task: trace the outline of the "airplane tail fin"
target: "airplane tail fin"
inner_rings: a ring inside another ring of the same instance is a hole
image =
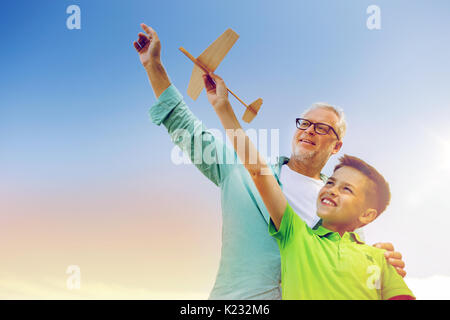
[[[247,108],[243,116],[242,120],[248,123],[249,123],[254,119],[258,112],[263,102],[264,101],[260,98],[254,101],[254,102],[247,106]]]

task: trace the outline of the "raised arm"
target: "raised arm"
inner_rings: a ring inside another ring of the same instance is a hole
[[[140,24],[146,34],[139,32],[137,41],[133,42],[134,47],[139,55],[140,60],[146,71],[157,101],[150,109],[150,119],[158,126],[162,124],[166,127],[172,140],[184,153],[188,155],[194,165],[209,179],[215,184],[219,186],[225,179],[231,167],[224,160],[234,158],[234,152],[213,135],[191,111],[185,103],[182,96],[175,87],[171,83],[161,61],[161,43],[157,34],[152,28],[144,24]]]
[[[170,81],[161,61],[161,44],[157,34],[152,28],[142,23],[141,27],[147,33],[145,34],[141,32],[138,35],[138,40],[133,43],[136,50],[139,54],[140,60],[146,71],[155,95],[157,99],[170,85]]]
[[[223,79],[214,74],[210,73],[209,75],[204,75],[205,88],[206,88],[208,99],[218,116],[239,158],[251,176],[261,196],[275,226],[278,230],[287,204],[287,201],[279,185],[268,166],[242,128],[229,102],[227,89]]]

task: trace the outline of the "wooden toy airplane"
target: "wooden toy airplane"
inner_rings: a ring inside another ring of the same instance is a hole
[[[218,38],[197,58],[194,57],[182,47],[178,48],[194,63],[194,65],[187,91],[188,95],[194,100],[196,100],[201,92],[204,86],[202,75],[205,73],[214,72],[239,37],[232,29],[228,29]],[[246,104],[229,89],[226,89],[240,102],[247,108],[242,119],[249,124],[257,114],[263,102],[261,98],[258,99],[249,105]]]

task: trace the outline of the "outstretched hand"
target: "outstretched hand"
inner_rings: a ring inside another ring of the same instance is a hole
[[[139,54],[140,60],[143,66],[146,67],[150,65],[151,63],[160,61],[161,45],[160,41],[156,32],[150,27],[143,23],[142,22],[141,26],[143,30],[144,30],[146,34],[140,32],[138,35],[138,40],[133,42],[134,47]]]
[[[203,74],[203,78],[208,99],[211,105],[215,108],[225,105],[229,103],[228,98],[228,93],[227,88],[223,79],[211,72],[208,74]]]

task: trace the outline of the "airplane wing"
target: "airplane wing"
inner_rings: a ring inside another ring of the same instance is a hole
[[[213,73],[227,54],[239,37],[232,29],[227,29],[224,33],[211,44],[197,59],[199,61]],[[187,92],[190,97],[194,100],[196,100],[201,92],[204,86],[202,76],[203,72],[198,66],[194,65]]]

